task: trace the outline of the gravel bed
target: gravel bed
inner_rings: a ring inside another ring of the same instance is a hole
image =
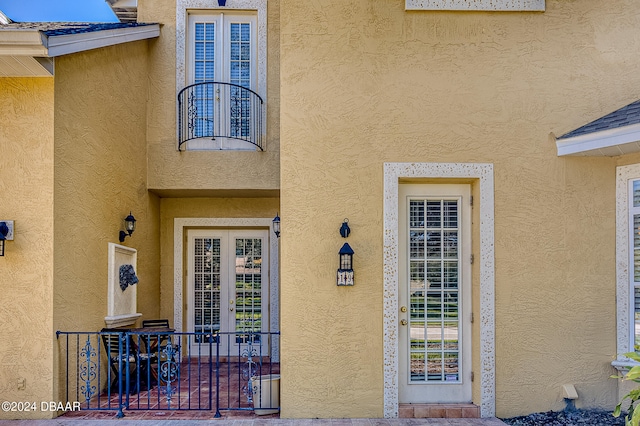
[[[503,419],[500,419],[509,425],[516,426],[536,426],[540,425],[559,426],[587,425],[594,426],[624,426],[624,414],[617,418],[613,417],[611,411],[577,409],[572,411],[566,411],[535,413],[529,415]]]

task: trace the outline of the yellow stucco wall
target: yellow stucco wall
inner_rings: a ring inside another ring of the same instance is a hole
[[[56,311],[56,327],[94,330],[103,327],[106,314],[107,276],[107,250],[109,242],[118,243],[118,233],[123,227],[123,219],[131,211],[137,220],[136,232],[122,244],[138,249],[138,310],[149,315],[157,315],[159,300],[159,199],[146,191],[146,152],[147,42],[141,41],[63,57],[56,59],[55,192],[56,258],[56,306],[75,306],[70,301],[82,301],[82,307]]]
[[[106,326],[103,317],[107,316],[108,260],[108,242],[118,243],[118,234],[123,228],[123,220],[131,211],[137,220],[136,231],[122,244],[137,249],[137,309],[144,317],[157,317],[159,313],[159,206],[159,198],[146,190],[146,152],[147,42],[141,41],[56,58],[55,97],[55,175],[54,220],[55,236],[54,259],[54,330],[73,331],[97,331]],[[59,392],[63,391],[64,382],[60,382]]]
[[[315,2],[281,0],[281,210],[283,233],[281,240],[282,375],[281,398],[283,417],[380,417],[383,413],[382,267],[383,263],[383,162],[485,162],[494,164],[495,190],[495,262],[496,412],[500,417],[563,408],[561,384],[574,383],[579,394],[578,406],[612,408],[616,402],[616,384],[610,363],[615,354],[615,158],[558,158],[550,132],[562,134],[634,101],[640,97],[636,29],[640,22],[634,1],[547,1],[545,13],[478,13],[406,12],[402,1],[342,0]],[[337,231],[343,218],[348,216],[352,230],[349,242],[355,251],[356,285],[352,288],[337,288],[334,281],[341,239]],[[479,383],[474,383],[474,402],[479,403]],[[473,357],[477,366],[479,354],[476,340]]]
[[[161,256],[161,303],[160,310],[163,318],[169,318],[173,325],[174,311],[174,219],[177,218],[267,218],[275,216],[279,208],[279,200],[274,198],[161,198],[161,245],[162,249]],[[186,304],[186,296],[182,299]]]
[[[0,291],[3,295],[0,310],[0,320],[3,343],[0,347],[0,393],[3,401],[49,401],[53,393],[53,354],[54,340],[52,331],[53,281],[53,176],[54,172],[53,151],[53,113],[54,91],[52,78],[0,78],[0,116],[3,120],[0,129],[0,144],[2,151],[0,158],[2,204],[0,208],[0,220],[15,220],[15,239],[6,243],[5,256],[0,258]],[[0,419],[34,417],[51,417],[51,413],[19,413],[1,411]],[[18,389],[22,382],[25,388]]]
[[[138,4],[138,18],[140,22],[162,22],[162,36],[151,43],[150,62],[153,72],[149,77],[148,144],[149,165],[148,176],[149,189],[160,194],[174,196],[190,196],[198,190],[197,196],[212,196],[211,190],[259,190],[263,196],[276,196],[279,186],[279,0],[268,1],[267,15],[268,74],[267,81],[267,134],[265,151],[177,151],[176,111],[177,107],[176,74],[176,0],[140,0]],[[215,9],[217,3],[213,2],[211,8]],[[246,191],[243,196],[251,196]],[[221,196],[219,191],[215,196]]]

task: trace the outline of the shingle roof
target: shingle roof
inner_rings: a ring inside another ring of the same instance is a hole
[[[563,135],[557,138],[558,140],[565,139],[586,134],[594,133],[606,130],[614,129],[640,123],[640,100],[639,100],[609,114],[578,128]]]
[[[22,22],[20,23],[13,23],[0,25],[0,31],[5,29],[10,30],[20,29],[41,31],[48,36],[75,34],[98,31],[144,26],[153,24],[131,22],[129,23],[88,23],[66,22],[38,22],[30,23]]]

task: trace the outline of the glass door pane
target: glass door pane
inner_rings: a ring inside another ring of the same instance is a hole
[[[235,332],[262,332],[262,238],[235,238],[235,299],[236,303],[235,318]],[[238,343],[247,341],[251,336],[239,334],[237,338]],[[256,342],[260,341],[260,335],[255,335],[252,340]]]
[[[220,238],[195,238],[193,250],[194,256],[194,296],[193,323],[195,332],[206,332],[214,333],[220,330],[221,326],[221,242]]]
[[[409,324],[410,342],[409,347],[410,357],[409,382],[460,382],[459,360],[459,346],[460,336],[458,320],[459,308],[459,249],[458,245],[459,223],[459,201],[443,199],[435,200],[421,200],[409,201],[409,234],[407,252],[409,256],[409,295],[410,301]]]

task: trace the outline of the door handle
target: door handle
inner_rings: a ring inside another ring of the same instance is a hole
[[[402,326],[406,326],[408,322],[407,321],[406,319],[402,319],[400,322],[400,323]]]

